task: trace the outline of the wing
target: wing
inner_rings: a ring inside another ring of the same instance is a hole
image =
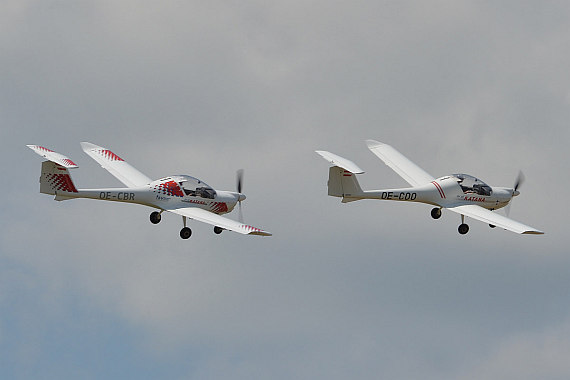
[[[477,205],[463,205],[459,206],[448,208],[449,210],[483,222],[494,225],[519,234],[544,234],[544,232],[518,222],[496,213]]]
[[[327,151],[314,151],[323,157],[326,160],[336,166],[338,166],[352,173],[357,174],[361,174],[365,172],[358,167],[355,163],[349,160]]]
[[[418,186],[426,184],[434,180],[435,178],[426,172],[395,149],[391,146],[374,140],[366,140],[368,148],[388,166],[392,169],[412,186]]]
[[[271,233],[249,225],[244,224],[216,214],[206,210],[194,207],[187,208],[169,209],[167,211],[193,219],[202,222],[215,226],[216,226],[242,234],[268,236],[272,236]]]
[[[81,142],[82,150],[100,164],[105,169],[118,179],[124,184],[129,187],[136,187],[145,185],[153,181],[148,177],[140,172],[114,153],[107,149],[87,142]]]

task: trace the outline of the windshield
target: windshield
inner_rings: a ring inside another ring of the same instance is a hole
[[[481,195],[490,196],[492,192],[492,190],[490,186],[475,177],[465,174],[454,174],[458,181],[458,183],[461,187],[464,193],[468,195],[468,193]]]
[[[202,198],[213,199],[215,198],[216,194],[215,190],[205,183],[198,179],[190,176],[181,176],[181,181],[179,182],[185,194],[189,196],[200,197]]]

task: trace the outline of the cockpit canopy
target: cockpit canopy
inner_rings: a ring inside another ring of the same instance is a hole
[[[209,199],[215,199],[216,193],[214,189],[205,183],[198,179],[193,177],[184,175],[185,176],[178,176],[177,180],[186,195],[191,196],[199,197]]]
[[[453,174],[453,176],[457,178],[458,183],[461,187],[465,194],[475,194],[487,196],[491,196],[492,190],[490,186],[475,177],[465,174]]]

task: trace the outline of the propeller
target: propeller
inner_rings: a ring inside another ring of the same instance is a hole
[[[520,185],[524,182],[525,178],[525,177],[522,171],[519,171],[518,175],[515,182],[514,188],[514,192],[516,192]],[[514,193],[513,194],[514,196]]]
[[[512,195],[513,197],[519,195],[518,189],[525,180],[525,177],[522,171],[519,171],[513,187]],[[511,200],[507,205],[505,209],[505,212],[507,216],[509,216],[511,207],[512,199]]]
[[[237,191],[240,195],[241,194],[243,181],[243,169],[239,169],[236,174],[236,185]],[[239,205],[239,212],[238,216],[240,223],[244,223],[243,219],[241,199],[241,195],[238,201]]]

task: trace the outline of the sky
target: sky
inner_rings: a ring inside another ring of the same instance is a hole
[[[0,227],[0,374],[11,379],[43,378],[300,379],[567,379],[570,375],[570,261],[566,233],[570,116],[570,4],[557,1],[277,1],[69,1],[5,0],[0,3],[0,127],[3,188]],[[167,214],[159,225],[149,223],[150,207],[84,200],[56,202],[39,191],[40,158],[24,145],[39,144],[65,154],[80,166],[71,173],[79,188],[122,186],[119,182],[81,151],[81,140],[108,147],[151,178],[188,173],[218,189],[234,191],[236,170],[244,168],[244,220],[275,234],[267,239],[226,232],[217,237],[210,226],[191,221],[192,238],[180,240],[181,217]],[[328,164],[313,151],[328,150],[352,160],[367,172],[359,177],[364,189],[403,187],[407,184],[365,148],[366,138],[389,143],[436,177],[459,172],[470,173],[495,186],[512,186],[520,169],[527,178],[511,208],[511,218],[547,232],[542,236],[522,236],[471,220],[468,235],[458,235],[459,215],[444,212],[440,220],[431,219],[429,206],[367,200],[345,204],[327,195]]]

